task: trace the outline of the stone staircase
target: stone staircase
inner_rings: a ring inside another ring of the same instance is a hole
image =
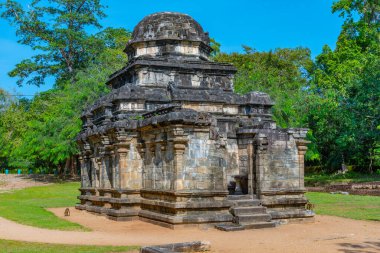
[[[230,209],[231,214],[234,216],[232,224],[222,224],[216,225],[217,229],[225,231],[237,231],[246,229],[250,229],[271,228],[276,226],[276,223],[272,219],[271,215],[267,213],[266,207],[262,207],[260,200],[255,198],[251,195],[229,195],[227,199],[234,203],[234,204]]]

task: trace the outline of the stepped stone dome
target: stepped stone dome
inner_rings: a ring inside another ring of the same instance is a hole
[[[128,44],[139,42],[143,42],[161,40],[176,40],[197,41],[205,43],[207,45],[209,45],[209,35],[203,29],[200,24],[191,17],[189,15],[175,12],[159,12],[146,16],[144,19],[138,23],[133,32],[132,37]]]

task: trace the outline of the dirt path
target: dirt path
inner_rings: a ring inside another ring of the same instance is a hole
[[[10,174],[6,175],[4,174],[0,174],[0,193],[15,190],[15,189],[19,189],[36,186],[48,185],[50,183],[48,182],[44,182],[33,178],[27,175],[18,175]]]
[[[300,252],[342,252],[349,253],[357,252],[368,253],[380,251],[380,222],[357,221],[348,219],[328,216],[316,216],[316,223],[306,224],[298,224],[284,225],[273,229],[251,230],[226,233],[213,229],[206,230],[192,229],[186,229],[172,230],[140,221],[126,222],[117,222],[109,220],[101,216],[97,216],[71,208],[71,216],[63,217],[64,208],[51,209],[58,216],[93,229],[93,232],[83,232],[61,231],[42,229],[18,224],[0,217],[0,238],[5,239],[35,242],[74,244],[113,245],[149,245],[200,240],[211,241],[212,252],[233,252],[237,253],[256,252],[266,253],[289,252],[295,253]]]

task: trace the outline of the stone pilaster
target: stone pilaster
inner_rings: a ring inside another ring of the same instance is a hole
[[[119,187],[120,189],[125,188],[127,180],[127,172],[126,174],[127,166],[127,159],[128,149],[128,145],[118,145],[117,149],[118,157],[119,163],[118,161],[119,171],[119,175],[120,173],[119,180]]]
[[[259,196],[261,193],[265,188],[264,184],[266,165],[267,167],[267,161],[268,143],[268,139],[266,135],[262,133],[259,133],[256,137],[256,148],[255,146],[256,160],[255,164],[256,166],[256,191]]]
[[[297,140],[296,139],[296,143],[298,151],[298,155],[299,173],[299,184],[301,189],[304,189],[304,157],[307,150],[308,149],[307,144],[309,144],[311,142],[301,139]]]
[[[176,126],[175,126],[172,131],[173,140],[173,152],[174,158],[173,162],[174,184],[174,190],[176,191],[180,191],[184,189],[183,174],[183,169],[184,165],[183,163],[184,159],[183,157],[186,147],[188,140],[183,130],[183,128]]]
[[[88,176],[85,163],[83,156],[83,154],[80,154],[78,158],[80,164],[81,172],[81,188],[83,188],[87,187],[87,178]]]
[[[248,194],[252,195],[255,193],[256,189],[254,189],[255,185],[255,179],[256,181],[255,174],[256,174],[255,169],[255,164],[254,153],[255,153],[254,149],[253,138],[250,138],[247,145],[248,161]]]
[[[93,177],[92,186],[94,188],[99,188],[100,186],[100,169],[98,164],[97,159],[94,155],[91,155],[89,159],[90,159],[91,166],[92,170],[92,179]]]

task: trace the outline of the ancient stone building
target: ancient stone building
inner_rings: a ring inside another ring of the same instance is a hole
[[[107,82],[112,91],[82,113],[83,128],[78,138],[81,154],[81,165],[82,181],[79,209],[105,215],[111,219],[120,220],[140,219],[169,227],[196,224],[237,224],[236,228],[255,228],[275,225],[274,220],[304,220],[314,215],[305,209],[304,166],[304,155],[307,148],[305,139],[306,129],[278,129],[271,115],[272,102],[267,94],[254,92],[241,96],[233,92],[233,78],[236,70],[232,65],[213,62],[209,59],[211,50],[208,33],[190,16],[178,13],[164,12],[147,16],[135,27],[132,37],[124,49],[130,60],[126,66],[110,76]]]

